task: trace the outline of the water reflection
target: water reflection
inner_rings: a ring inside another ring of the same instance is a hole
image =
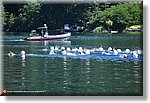
[[[7,85],[8,85],[8,87],[6,85],[6,89],[7,87],[8,89],[9,91],[20,90],[24,90],[26,88],[26,84],[28,81],[26,78],[26,71],[25,73],[26,65],[25,58],[19,58],[21,57],[16,58],[12,57],[9,57],[8,59],[7,66],[8,64],[8,68],[5,68],[4,76],[6,76],[4,84]],[[13,87],[9,87],[10,83],[12,86]],[[16,60],[18,60],[21,62],[16,62]],[[15,67],[19,66],[18,67],[18,68]]]
[[[21,84],[23,89],[24,88],[26,87],[25,83],[26,79],[25,77],[26,73],[25,75],[26,71],[25,73],[26,65],[25,60],[25,56],[24,56],[20,59],[22,59],[22,64],[21,62],[22,70],[21,80],[22,82]]]
[[[66,95],[70,95],[67,93],[70,93],[66,91],[69,91],[69,86],[71,81],[70,80],[70,75],[69,71],[70,73],[69,69],[67,59],[66,57],[63,58],[63,62],[64,76],[63,87],[65,94]]]
[[[42,45],[46,46],[50,45],[54,45],[67,46],[71,45],[71,41],[65,41],[61,40],[63,41],[59,40],[53,40],[49,41],[28,41],[28,43],[31,43],[33,45]]]
[[[90,59],[87,59],[85,60],[86,64],[86,82],[87,80],[86,84],[90,84],[90,69],[91,71],[90,64]]]
[[[84,36],[82,39],[82,35],[78,36],[80,37],[74,36],[68,39],[72,41],[49,41],[41,42],[43,41],[37,42],[27,41],[21,42],[9,41],[5,40],[9,38],[11,41],[11,36],[5,37],[4,40],[4,56],[3,62],[4,66],[4,87],[10,90],[43,90],[48,92],[48,95],[104,95],[112,95],[110,94],[118,95],[122,94],[127,95],[141,95],[142,77],[142,61],[133,60],[131,61],[127,61],[123,58],[122,60],[118,60],[115,56],[105,56],[109,58],[108,59],[100,53],[92,53],[88,56],[82,55],[84,56],[69,56],[58,53],[58,55],[49,55],[50,46],[56,46],[60,47],[61,46],[68,47],[72,48],[80,46],[90,48],[100,47],[102,43],[105,50],[109,46],[124,49],[129,47],[132,51],[136,47],[141,47],[139,42],[139,38],[135,36],[126,36],[120,37],[119,35],[115,36],[108,36],[104,35],[100,36]],[[14,50],[15,53],[20,53],[21,50],[24,50],[28,53],[24,59],[20,55],[13,57],[8,58],[7,54],[9,50]],[[12,39],[16,39],[15,35]],[[28,55],[32,53],[34,55]]]

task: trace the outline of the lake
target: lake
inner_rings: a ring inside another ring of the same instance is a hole
[[[80,47],[92,49],[102,47],[106,50],[110,47],[117,49],[118,47],[122,50],[128,49],[133,50],[142,50],[143,48],[142,42],[143,38],[140,34],[120,34],[114,35],[102,34],[100,35],[92,33],[84,33],[72,34],[72,36],[65,41],[58,41],[54,40],[50,41],[26,41],[23,39],[27,37],[24,33],[4,33],[1,41],[4,43],[0,46],[3,48],[3,54],[0,54],[3,56],[4,86],[8,91],[8,95],[85,95],[98,95],[102,96],[115,95],[143,95],[143,63],[142,54],[139,59],[127,58],[123,58],[121,59],[117,56],[112,56],[102,55],[101,53],[97,52],[87,56],[66,56],[59,54],[53,55],[49,55],[51,45],[59,48],[63,46],[64,47],[76,48]],[[26,57],[24,58],[18,55],[13,57],[9,57],[8,54],[9,50],[19,55],[22,50],[26,51]]]

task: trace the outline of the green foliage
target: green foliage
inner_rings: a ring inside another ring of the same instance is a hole
[[[101,26],[97,27],[92,31],[95,33],[107,33],[106,29]]]
[[[41,16],[40,14],[41,18],[39,19],[41,19],[43,23],[47,23],[49,28],[51,29],[55,29],[62,28],[64,24],[68,24],[73,25],[77,24],[80,25],[84,25],[85,15],[84,16],[85,10],[88,6],[87,4],[42,4],[41,11]]]
[[[28,4],[23,6],[23,7],[18,10],[19,14],[15,19],[15,26],[14,30],[16,27],[17,30],[15,31],[27,31],[29,28],[34,27],[36,26],[33,26],[37,23],[35,22],[38,22],[38,19],[40,11],[41,6],[40,3],[33,3],[32,2],[28,3]]]
[[[5,11],[3,7],[2,8],[2,23],[4,27],[5,31],[10,31],[14,23],[14,18],[15,20],[13,13],[5,12],[3,11]]]
[[[2,17],[2,23],[4,27],[6,25],[6,21],[5,12],[3,5],[0,5],[0,10]]]
[[[6,12],[3,6],[2,7],[2,21],[4,29],[4,31],[26,31],[31,27],[33,27],[38,20],[38,16],[40,15],[38,15],[40,12],[40,3],[33,3],[29,2],[29,3],[25,5],[18,10],[17,14],[14,15],[14,14],[7,11]]]
[[[57,29],[62,28],[64,24],[69,23],[67,24],[73,25],[77,24],[79,25],[83,25],[85,24],[84,19],[85,21],[85,10],[88,6],[90,4],[42,4],[35,2],[31,2],[27,4],[25,4],[16,12],[15,13],[14,25],[11,27],[14,28],[10,30],[15,31],[31,31],[29,30],[34,29],[38,26],[43,26],[44,22],[45,23],[48,25],[49,29]],[[6,23],[5,21],[4,23]],[[5,25],[4,26],[5,28]]]
[[[119,29],[123,30],[125,27],[133,25],[137,25],[142,23],[142,5],[139,3],[120,3],[120,4],[113,6],[110,8],[105,9],[104,11],[94,11],[96,12],[95,15],[95,16],[90,17],[88,24],[89,23],[88,25],[91,25],[96,22],[99,22],[100,25],[102,21],[109,26],[113,26],[116,25],[119,27],[114,29]],[[110,21],[114,22],[112,23],[108,22],[110,23],[107,22]],[[118,28],[122,26],[124,28]],[[114,25],[109,25],[112,24]]]
[[[118,23],[121,23],[127,25],[127,26],[132,25],[139,24],[141,23],[142,11],[141,7],[140,7],[141,5],[140,4],[130,3],[126,3],[124,4],[120,4],[111,8],[106,9],[103,13],[102,16],[102,18],[106,20],[111,19],[109,20],[113,21],[117,20]],[[101,18],[101,16],[98,17]]]
[[[6,31],[29,31],[36,28],[37,26],[41,26],[45,23],[48,25],[49,29],[58,29],[63,28],[63,25],[66,24],[75,25],[75,24],[79,25],[84,26],[86,27],[88,31],[94,30],[96,27],[100,27],[100,26],[108,31],[113,29],[123,31],[124,29],[133,25],[142,25],[142,4],[138,3],[129,3],[111,4],[107,5],[103,3],[103,4],[96,3],[72,4],[41,4],[37,2],[29,2],[29,3],[22,5],[24,4],[18,5],[17,3],[16,8],[14,12],[13,11],[8,9],[15,8],[15,5],[10,8],[9,8],[8,4],[6,10],[3,9],[3,20],[2,20],[5,32]]]

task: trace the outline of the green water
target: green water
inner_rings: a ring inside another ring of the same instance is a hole
[[[39,42],[26,41],[22,40],[26,37],[24,34],[20,33],[18,37],[15,33],[4,33],[2,42],[3,52],[3,58],[4,80],[4,86],[8,91],[8,95],[142,95],[143,91],[143,78],[142,73],[143,70],[142,65],[142,61],[118,61],[104,60],[92,58],[83,58],[85,59],[80,58],[44,56],[26,56],[26,58],[22,58],[19,56],[12,57],[8,57],[7,53],[11,50],[12,51],[19,54],[21,50],[25,50],[27,54],[48,54],[50,46],[60,46],[71,47],[71,48],[80,46],[88,48],[96,48],[102,46],[105,50],[110,46],[114,48],[121,48],[123,51],[127,48],[132,49],[130,50],[138,49],[142,50],[142,35],[126,35],[121,34],[119,35],[106,35],[87,34],[85,33],[73,35],[66,41],[37,41]],[[20,93],[16,93],[15,91],[21,91]],[[28,92],[22,92],[26,90]],[[37,91],[36,93],[32,91]],[[46,49],[47,51],[43,50]]]

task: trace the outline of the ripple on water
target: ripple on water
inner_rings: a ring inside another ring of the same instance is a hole
[[[88,56],[75,56],[53,55],[49,55],[50,46],[58,46],[73,47],[71,48],[82,46],[82,47],[93,48],[99,47],[102,45],[106,50],[110,46],[112,47],[124,49],[128,48],[133,50],[134,48],[138,47],[140,48],[141,46],[138,41],[139,37],[131,36],[89,36],[82,35],[80,36],[73,36],[69,39],[71,43],[57,42],[30,42],[18,41],[25,36],[19,37],[13,36],[12,38],[4,37],[4,45],[3,45],[5,53],[3,63],[4,63],[5,87],[12,90],[44,90],[53,94],[61,94],[61,93],[65,95],[80,94],[88,95],[89,94],[105,95],[112,94],[118,94],[118,95],[123,93],[127,95],[131,94],[136,95],[140,93],[142,82],[142,60],[137,61],[130,58],[126,58],[120,59],[116,56],[111,56],[103,55],[99,52],[93,53]],[[20,55],[14,57],[10,59],[7,54],[10,49],[13,49],[15,53],[20,53],[21,49],[25,49],[27,53],[26,57],[23,62]]]

